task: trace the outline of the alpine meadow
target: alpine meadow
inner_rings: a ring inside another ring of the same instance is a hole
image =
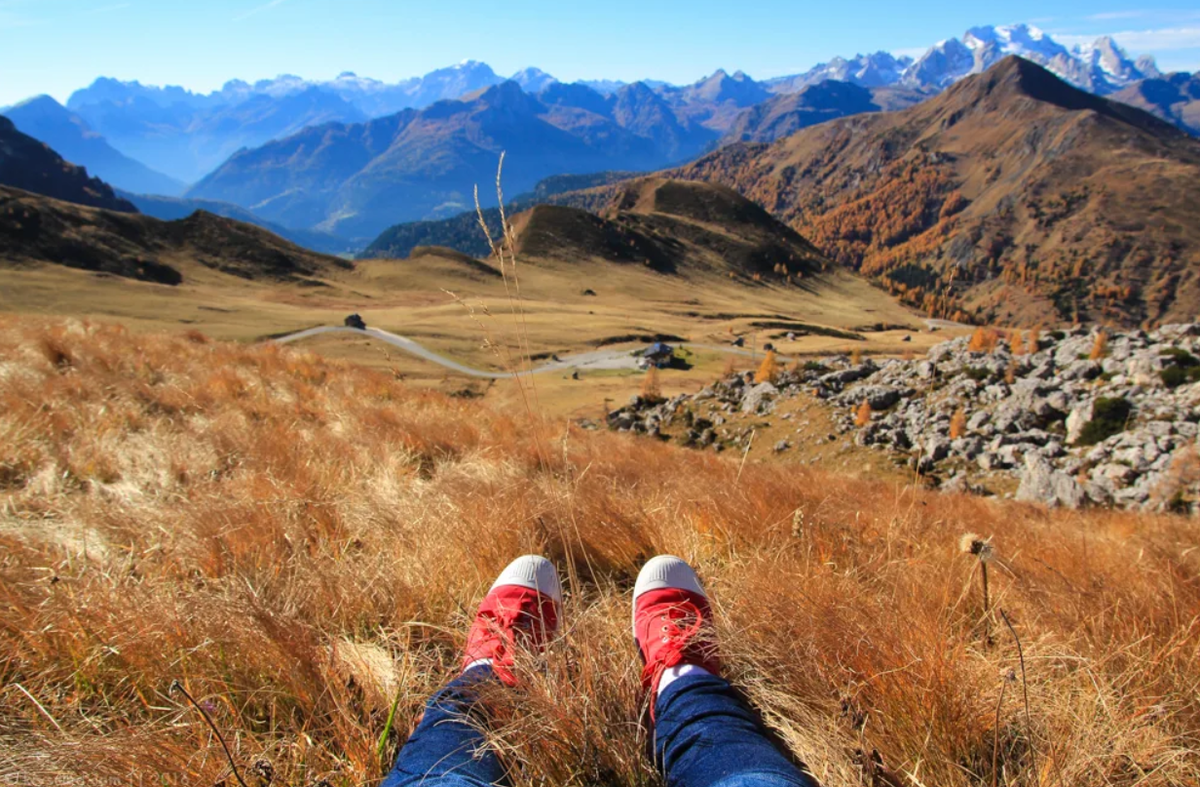
[[[992,10],[935,3],[801,9],[773,0],[735,9],[700,0],[686,12],[617,0],[601,14],[537,0],[498,19],[492,9],[362,1],[351,10],[312,0],[93,7],[70,0],[58,4],[0,3],[0,43],[14,66],[1,82],[0,209],[0,784],[285,787],[1180,787],[1200,784],[1200,50],[1192,10],[1173,1],[1152,12],[1058,0],[1008,9],[1026,23],[978,25]]]

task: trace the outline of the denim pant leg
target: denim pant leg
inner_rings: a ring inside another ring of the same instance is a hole
[[[668,685],[656,700],[655,752],[670,787],[817,787],[816,780],[802,771],[778,750],[765,735],[751,711],[742,703],[726,680],[710,675],[689,675],[677,679]]]
[[[473,686],[493,678],[491,666],[480,666],[467,671],[438,692],[428,703],[422,720],[398,754],[396,762],[380,787],[487,787],[504,782],[505,772],[495,752],[485,747],[483,736],[468,720],[476,697]]]

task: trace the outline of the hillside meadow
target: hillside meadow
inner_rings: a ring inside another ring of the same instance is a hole
[[[578,428],[539,416],[534,405],[501,409],[403,385],[392,374],[295,350],[217,342],[201,334],[135,334],[111,323],[4,317],[0,321],[0,778],[3,784],[235,784],[219,740],[173,683],[178,681],[212,719],[250,785],[376,785],[430,692],[452,675],[474,606],[499,570],[519,553],[540,552],[558,563],[566,581],[566,628],[541,667],[522,663],[522,688],[499,695],[494,737],[517,785],[659,785],[647,758],[636,655],[627,627],[631,584],[645,558],[668,551],[694,562],[713,595],[727,672],[792,751],[827,785],[1187,785],[1200,781],[1200,534],[1194,520],[1103,512],[1059,512],[778,464],[761,464]],[[979,580],[986,564],[990,593],[986,610]]]

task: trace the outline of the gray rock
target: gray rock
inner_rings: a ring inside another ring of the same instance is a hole
[[[828,373],[820,377],[819,381],[823,384],[831,386],[841,386],[864,379],[874,373],[878,368],[873,362],[868,360],[860,364],[841,371]]]
[[[1148,457],[1142,447],[1138,446],[1132,447],[1119,449],[1113,452],[1112,457],[1115,462],[1124,464],[1131,468],[1134,472],[1143,472],[1148,469],[1148,463],[1158,456],[1157,448],[1153,457]]]
[[[1093,468],[1090,475],[1094,481],[1106,480],[1110,486],[1125,486],[1136,477],[1136,473],[1128,466],[1114,463],[1106,463]]]
[[[967,429],[972,432],[977,432],[990,422],[991,416],[988,412],[980,410],[971,415],[967,422]]]
[[[939,436],[935,436],[930,438],[926,444],[925,453],[933,462],[939,462],[946,458],[951,453],[952,444],[950,440],[944,437]]]
[[[1093,416],[1094,402],[1090,400],[1079,405],[1071,411],[1066,420],[1067,438],[1068,444],[1075,444],[1078,440],[1084,427],[1091,421]]]
[[[968,460],[974,460],[983,450],[983,443],[981,439],[977,437],[966,437],[953,440],[951,444],[951,452]]]
[[[1016,496],[1017,500],[1043,503],[1052,506],[1062,506],[1070,508],[1078,508],[1083,504],[1086,496],[1082,487],[1070,476],[1054,469],[1047,459],[1036,453],[1031,452],[1025,456],[1025,468]]]
[[[960,494],[983,495],[988,494],[983,487],[970,483],[966,473],[960,473],[942,483],[939,489],[941,492],[951,494]]]
[[[1061,457],[1067,453],[1062,443],[1056,440],[1051,440],[1043,445],[1039,452],[1044,456],[1051,459]]]
[[[763,412],[774,398],[779,395],[779,390],[769,382],[763,382],[751,388],[742,398],[741,412],[745,414],[754,414]]]
[[[1045,400],[1047,405],[1055,411],[1061,413],[1068,413],[1071,409],[1070,397],[1062,390],[1050,392]]]
[[[976,461],[977,465],[984,471],[991,471],[1001,469],[1003,465],[1003,461],[998,454],[988,451],[984,451],[977,456]]]

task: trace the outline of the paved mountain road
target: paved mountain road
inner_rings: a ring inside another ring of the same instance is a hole
[[[489,379],[507,379],[516,376],[512,373],[485,371],[469,367],[431,351],[412,339],[375,328],[360,329],[338,326],[322,326],[308,329],[273,339],[276,343],[285,344],[324,334],[345,333],[365,336],[376,339],[459,373],[473,377]],[[575,370],[588,370],[637,369],[638,358],[628,350],[598,350],[564,357],[556,361],[551,361],[536,367],[532,370],[533,374]],[[762,353],[731,346],[686,343],[678,346],[687,348],[720,352],[751,358],[761,357]],[[791,362],[790,358],[778,356],[780,363]]]

